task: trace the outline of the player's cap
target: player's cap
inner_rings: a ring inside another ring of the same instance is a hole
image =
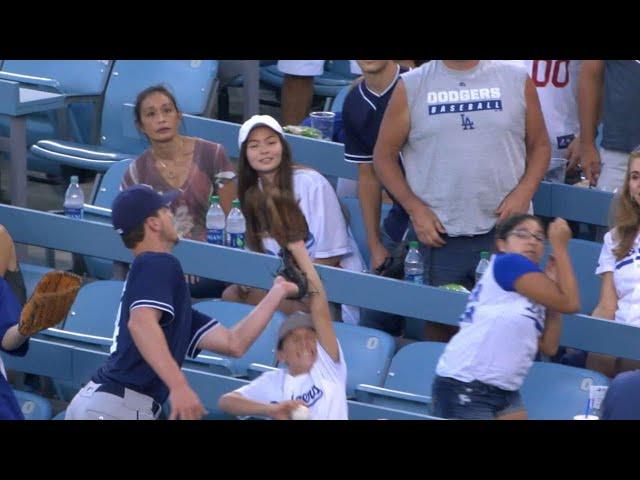
[[[137,184],[126,189],[120,192],[114,200],[112,204],[112,222],[115,230],[121,235],[125,235],[143,223],[149,216],[162,207],[167,206],[181,194],[179,190],[168,191],[162,195],[153,190],[151,186],[144,184]]]
[[[298,311],[288,316],[282,324],[278,332],[278,349],[280,348],[285,338],[294,330],[298,328],[306,328],[316,331],[310,314]]]
[[[274,130],[282,136],[284,136],[284,132],[282,127],[275,118],[269,115],[253,115],[251,118],[244,122],[239,131],[238,142],[239,148],[240,148],[253,129],[258,126],[266,126]]]

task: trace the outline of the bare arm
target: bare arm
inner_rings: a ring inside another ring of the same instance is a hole
[[[544,272],[534,272],[523,275],[516,280],[514,285],[517,292],[525,296],[533,301],[558,312],[565,313],[573,313],[579,310],[580,306],[578,287],[567,249],[567,245],[572,232],[564,219],[556,218],[549,227],[549,239],[553,249],[553,255],[557,272],[557,283],[550,279]]]
[[[276,419],[290,419],[292,411],[299,406],[305,404],[300,400],[293,400],[285,401],[273,404],[268,404],[254,401],[247,398],[237,392],[230,392],[221,397],[218,404],[219,408],[227,413],[237,416],[267,416]]]
[[[549,356],[553,356],[557,353],[562,327],[562,316],[559,312],[549,309],[548,308],[546,316],[544,330],[539,342],[539,348],[542,353]]]
[[[205,414],[205,410],[197,396],[191,389],[183,373],[170,352],[165,336],[159,324],[163,311],[148,307],[139,307],[131,311],[128,327],[137,348],[144,359],[170,390],[170,399],[172,410],[169,418],[199,419]]]
[[[401,149],[408,137],[410,129],[410,117],[406,89],[402,80],[400,79],[392,95],[382,121],[374,151],[373,163],[377,176],[385,187],[410,214],[413,208],[422,203],[420,199],[412,192],[403,174],[397,160]]]
[[[10,235],[4,226],[0,225],[0,276],[4,276],[7,270],[15,271],[18,267],[17,262],[17,258],[13,241]]]
[[[618,297],[613,280],[613,272],[606,272],[602,274],[601,291],[599,301],[592,313],[591,316],[604,319],[613,320],[615,317],[615,313],[617,309]]]
[[[415,231],[420,241],[427,245],[438,247],[446,244],[439,234],[446,233],[445,229],[433,211],[412,192],[397,161],[400,150],[408,138],[410,130],[410,115],[406,93],[406,89],[402,80],[398,81],[385,112],[374,151],[374,164],[375,172],[384,186],[404,208],[410,216]]]
[[[382,190],[382,186],[375,173],[373,165],[369,163],[363,163],[358,165],[359,176],[358,183],[358,196],[365,227],[369,249],[371,253],[371,264],[370,266],[372,271],[382,264],[389,253],[382,244],[380,240],[380,225]]]
[[[536,89],[531,79],[527,77],[525,84],[526,115],[525,120],[526,167],[524,174],[515,188],[501,203],[496,211],[500,222],[514,214],[527,212],[532,198],[539,186],[548,168],[551,154],[551,148],[545,123]]]
[[[595,144],[596,134],[601,112],[604,84],[604,76],[605,66],[603,60],[584,60],[580,69],[578,87],[578,102],[580,129],[580,143],[582,165],[585,175],[589,180],[591,185],[596,185],[600,170],[600,157]]]
[[[288,296],[297,292],[297,286],[285,280],[281,277],[276,277],[273,286],[266,295],[248,315],[230,329],[225,328],[221,323],[205,334],[198,344],[199,348],[235,357],[241,357],[250,347],[265,328],[283,300]]]
[[[21,335],[18,330],[18,325],[14,325],[6,331],[4,336],[2,339],[2,348],[7,351],[12,351],[18,349],[28,338],[28,337]]]
[[[552,356],[556,354],[559,344],[560,337],[562,329],[562,315],[558,312],[548,308],[546,312],[545,325],[544,330],[539,340],[539,350],[546,355]],[[557,282],[557,265],[554,257],[550,256],[545,269],[545,273],[552,281]]]
[[[237,186],[235,181],[231,180],[224,184],[218,191],[220,199],[220,205],[227,216],[232,207],[233,200],[237,198]]]
[[[335,257],[319,258],[315,258],[313,259],[313,263],[321,265],[329,266],[334,267],[338,267],[340,262],[341,256],[333,256]]]
[[[287,245],[298,265],[302,271],[306,274],[309,285],[309,289],[310,293],[309,297],[311,317],[320,343],[323,348],[336,363],[340,361],[338,345],[336,335],[333,326],[326,294],[323,284],[307,252],[304,242],[299,241]]]

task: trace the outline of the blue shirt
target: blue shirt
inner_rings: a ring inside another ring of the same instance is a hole
[[[404,67],[399,67],[394,80],[386,90],[378,95],[367,88],[364,79],[349,92],[344,102],[342,116],[344,131],[345,161],[355,163],[373,163],[373,153],[382,120],[389,101],[397,83],[400,74],[409,70]],[[396,242],[401,241],[409,223],[409,217],[405,210],[393,199],[393,205],[383,224],[386,233]],[[398,160],[402,169],[401,155]]]
[[[2,348],[1,341],[9,328],[10,328],[18,323],[21,311],[21,305],[11,288],[4,278],[0,277],[0,350],[11,355],[23,357],[27,353],[29,344],[28,340],[23,343],[18,349],[11,351],[6,350]],[[24,418],[14,394],[11,386],[0,371],[0,420],[23,420]]]
[[[162,314],[159,324],[165,336],[170,352],[178,365],[182,365],[186,355],[194,359],[199,354],[198,343],[205,334],[216,325],[216,321],[192,309],[189,291],[183,272],[178,260],[173,255],[166,253],[144,253],[137,256],[132,264],[125,283],[117,317],[110,357],[91,379],[96,383],[117,383],[140,393],[151,396],[159,403],[164,403],[169,392],[165,384],[145,361],[134,342],[128,327],[131,311],[140,307],[149,307],[159,310]]]
[[[640,369],[619,374],[611,383],[602,404],[602,420],[640,420]]]

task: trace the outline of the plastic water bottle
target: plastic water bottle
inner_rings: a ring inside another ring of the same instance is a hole
[[[78,176],[73,175],[70,180],[70,184],[66,192],[63,207],[65,216],[70,218],[83,219],[84,194],[79,184]]]
[[[245,219],[240,209],[240,201],[237,199],[232,202],[232,208],[227,217],[226,222],[226,234],[227,238],[226,245],[235,248],[244,249],[245,245],[245,238],[246,224]]]
[[[476,268],[475,273],[475,279],[476,283],[478,282],[488,267],[489,263],[490,253],[486,251],[482,251],[480,255],[481,258]]]
[[[419,284],[423,284],[424,282],[423,278],[424,268],[424,264],[422,256],[419,251],[419,244],[416,240],[409,243],[409,250],[405,258],[404,267],[405,280],[412,283]]]
[[[219,203],[219,196],[211,196],[211,204],[206,216],[207,240],[208,243],[219,245],[224,245],[225,215]]]

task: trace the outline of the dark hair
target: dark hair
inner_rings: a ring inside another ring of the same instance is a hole
[[[265,223],[265,213],[266,197],[258,183],[258,174],[249,163],[247,155],[248,136],[241,146],[238,164],[238,197],[241,204],[241,208],[246,220],[246,228],[245,237],[246,243],[250,250],[264,253],[262,245],[262,236],[267,230]],[[293,165],[291,150],[289,144],[280,134],[276,132],[282,147],[282,155],[281,162],[276,173],[274,187],[278,189],[283,196],[289,196],[294,201],[293,182],[293,169],[298,167]]]
[[[141,125],[141,105],[144,100],[149,96],[155,93],[160,93],[168,97],[173,104],[174,107],[179,114],[181,113],[174,95],[163,85],[155,85],[145,89],[138,94],[135,102],[135,106],[134,111],[135,121],[137,125]]]
[[[496,227],[496,232],[495,236],[496,240],[506,240],[507,236],[518,226],[524,222],[530,220],[534,221],[539,224],[540,227],[544,229],[544,226],[542,222],[537,216],[528,214],[516,214],[511,216],[499,223]]]
[[[145,232],[144,226],[146,219],[136,227],[125,234],[121,235],[122,240],[125,246],[129,249],[134,249],[138,244],[144,240]],[[150,216],[157,217],[159,214],[159,210],[156,210],[146,218],[152,217]]]

